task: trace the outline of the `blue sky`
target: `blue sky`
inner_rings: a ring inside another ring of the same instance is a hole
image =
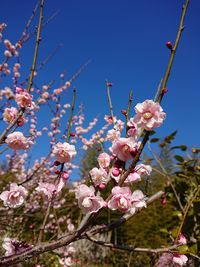
[[[36,81],[39,86],[54,79],[59,83],[59,75],[65,69],[69,78],[79,66],[90,58],[92,61],[74,84],[77,88],[77,104],[84,103],[85,111],[88,123],[96,114],[109,114],[105,84],[106,79],[113,82],[111,92],[114,109],[114,113],[120,116],[120,110],[126,107],[130,87],[133,89],[133,106],[138,102],[153,98],[160,80],[164,74],[170,54],[164,43],[169,40],[173,43],[175,39],[181,12],[182,0],[142,0],[138,1],[134,0],[76,0],[72,1],[64,0],[46,1],[44,11],[44,21],[56,11],[59,10],[59,14],[45,27],[42,33],[42,40],[39,50],[38,62],[42,61],[60,43],[64,44],[54,57],[39,73]],[[158,136],[163,137],[178,129],[178,133],[175,144],[185,144],[191,146],[198,146],[200,133],[199,117],[200,111],[199,104],[200,98],[199,81],[200,73],[199,69],[200,55],[199,51],[200,43],[200,37],[199,33],[200,19],[199,13],[200,7],[200,1],[193,0],[190,4],[186,18],[185,27],[168,84],[169,93],[165,97],[162,105],[167,115],[166,121],[158,131]],[[0,12],[1,21],[7,23],[8,27],[5,34],[13,43],[17,41],[32,11],[36,1],[11,1],[2,0]],[[32,63],[32,57],[34,46],[34,38],[26,44],[21,54],[21,61],[23,65],[21,72],[25,78]],[[40,120],[45,121],[45,113]],[[37,16],[34,21],[35,26],[37,23]],[[68,95],[66,102],[71,101]],[[9,85],[5,80],[4,85]]]

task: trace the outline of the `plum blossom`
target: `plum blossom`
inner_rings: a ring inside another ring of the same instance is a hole
[[[162,108],[159,103],[157,103],[152,100],[146,100],[142,103],[138,103],[135,107],[136,114],[134,117],[134,121],[141,127],[148,131],[152,130],[153,128],[158,127],[163,123],[163,121],[166,117],[166,113],[164,113]]]
[[[106,171],[104,169],[100,168],[99,169],[95,167],[89,172],[89,173],[93,182],[95,186],[98,186],[102,184],[107,184],[108,180],[108,176]]]
[[[135,212],[137,207],[138,208],[146,207],[146,204],[144,200],[144,195],[141,190],[137,190],[132,193],[129,187],[121,187],[117,186],[112,189],[112,196],[111,200],[109,200],[108,204],[108,208],[110,208],[112,210],[118,210],[122,212],[131,212],[133,215]]]
[[[16,90],[16,94],[15,98],[17,105],[23,108],[31,107],[32,105],[32,100],[33,96],[31,95],[25,90],[21,88],[17,87]]]
[[[102,168],[106,168],[109,167],[111,159],[110,158],[109,154],[105,153],[101,153],[98,157],[97,159],[100,167]]]
[[[7,143],[8,147],[9,147],[15,150],[20,150],[27,149],[34,143],[29,139],[31,138],[27,138],[22,134],[24,133],[19,132],[15,131],[17,132],[14,132],[8,135],[5,141]]]
[[[146,175],[148,175],[149,176],[152,170],[152,167],[149,165],[142,164],[138,164],[132,173],[130,173],[125,181],[125,183],[135,183],[139,181],[141,181],[142,178]]]
[[[127,124],[128,128],[128,129],[127,133],[129,137],[135,137],[133,138],[137,139],[141,133],[142,130],[135,121],[134,118],[130,118],[130,119]]]
[[[12,239],[8,237],[4,237],[2,245],[2,247],[6,250],[5,255],[5,256],[9,256],[15,253],[15,247],[13,243],[17,241],[14,239]]]
[[[121,187],[117,186],[112,189],[112,199],[108,201],[108,208],[110,208],[112,210],[118,210],[122,212],[127,212],[130,210],[132,203],[131,197],[132,193],[129,187]]]
[[[103,206],[104,208],[105,203],[102,197],[98,196],[95,196],[95,189],[91,186],[89,187],[84,184],[82,184],[77,188],[76,193],[76,197],[78,200],[78,205],[82,210],[85,213],[91,214],[96,212],[102,208]]]
[[[187,244],[187,241],[185,236],[181,233],[178,238],[178,243],[183,245]]]
[[[10,107],[12,108],[5,108],[3,115],[3,119],[4,121],[9,123],[11,122],[16,118],[17,114],[17,109],[14,107]]]
[[[182,266],[186,265],[186,264],[188,260],[187,256],[185,255],[176,253],[176,254],[173,255],[172,261],[180,266]]]
[[[120,160],[125,162],[133,157],[133,152],[134,150],[136,154],[138,147],[139,149],[140,142],[135,142],[134,138],[120,138],[115,142],[114,142],[111,148],[111,150]]]
[[[53,154],[55,155],[57,161],[61,163],[70,162],[77,153],[74,145],[70,145],[69,143],[65,142],[63,143],[59,142],[54,146],[53,150]]]
[[[112,142],[113,142],[119,139],[121,134],[119,133],[121,132],[114,129],[112,129],[108,131],[107,134],[107,139]]]
[[[135,213],[137,208],[141,208],[145,207],[146,208],[145,196],[141,190],[135,190],[133,193],[131,199],[132,197],[132,206],[130,211],[133,215]]]
[[[11,183],[10,186],[10,191],[5,191],[0,194],[0,199],[4,201],[4,206],[7,206],[11,208],[15,208],[21,206],[23,203],[25,198],[28,194],[28,192],[23,186],[19,186],[15,183]]]
[[[55,193],[56,195],[57,189],[57,188],[54,184],[50,183],[39,182],[39,184],[37,188],[35,190],[42,193],[50,200]]]

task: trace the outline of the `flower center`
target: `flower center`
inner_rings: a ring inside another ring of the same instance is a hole
[[[146,112],[143,114],[143,118],[147,120],[151,119],[153,116],[151,112]]]

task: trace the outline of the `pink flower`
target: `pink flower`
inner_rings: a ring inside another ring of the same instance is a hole
[[[144,207],[146,208],[145,196],[141,190],[135,190],[132,195],[132,206],[130,211],[133,215],[135,213],[138,208],[139,208],[139,209]]]
[[[178,238],[178,243],[183,245],[187,244],[187,242],[186,237],[182,234],[180,234]]]
[[[18,207],[23,204],[24,200],[28,193],[28,192],[23,186],[19,186],[15,183],[11,183],[10,186],[10,191],[5,191],[1,193],[0,198],[0,199],[4,201],[4,206],[8,206],[9,207],[14,208]]]
[[[139,138],[138,137],[141,133],[141,128],[138,127],[138,125],[134,120],[134,118],[130,118],[130,119],[127,124],[128,128],[128,132],[127,133],[130,138],[131,136],[135,138]]]
[[[76,191],[76,197],[78,200],[78,205],[82,210],[85,213],[91,214],[96,212],[102,208],[103,206],[104,208],[105,203],[102,197],[98,196],[95,196],[95,191],[93,187],[91,186],[89,187],[83,184],[81,185],[80,185]]]
[[[50,200],[55,193],[56,195],[57,189],[57,188],[54,184],[50,183],[46,183],[40,182],[38,186],[35,190],[39,192],[41,192]]]
[[[93,182],[95,186],[97,186],[101,184],[107,184],[108,180],[108,176],[106,171],[104,169],[100,168],[99,169],[95,167],[94,169],[93,167],[92,171],[91,169],[89,173]]]
[[[114,130],[116,129],[112,129],[108,131],[107,134],[107,139],[112,142],[113,142],[119,139],[120,137],[120,131]]]
[[[141,127],[149,131],[156,127],[158,127],[162,124],[164,119],[166,118],[166,114],[164,113],[162,108],[159,103],[157,103],[152,100],[146,100],[142,103],[138,103],[135,108],[136,114],[134,117],[134,121]]]
[[[3,115],[3,120],[9,123],[11,122],[16,118],[17,114],[17,109],[14,107],[10,107],[12,108],[5,108]]]
[[[138,150],[140,144],[139,142],[135,142],[134,138],[120,138],[115,142],[114,142],[111,148],[112,151],[120,160],[125,162],[126,161],[132,158],[133,156],[132,152],[133,150],[137,151],[137,148]]]
[[[102,168],[106,168],[109,167],[110,163],[111,159],[110,161],[110,156],[106,153],[102,153],[98,156],[98,160],[97,158],[100,167]]]
[[[108,201],[108,208],[110,208],[112,210],[118,210],[122,212],[126,212],[129,211],[132,205],[132,201],[131,197],[132,193],[129,187],[121,187],[117,186],[112,189],[112,199]]]
[[[5,141],[9,147],[15,150],[29,149],[28,148],[34,143],[29,139],[31,138],[27,138],[22,134],[24,133],[18,132],[14,132],[10,134],[9,134],[6,139]]]
[[[174,254],[172,259],[174,263],[179,264],[177,265],[182,266],[186,265],[186,264],[188,260],[187,256],[184,256],[186,255],[175,253],[177,254]]]
[[[149,176],[152,170],[151,166],[149,165],[142,164],[138,164],[135,168],[133,173],[129,174],[126,180],[124,181],[127,183],[134,183],[142,180],[140,179],[142,178],[146,175],[148,175]]]
[[[15,246],[12,244],[17,241],[14,239],[8,238],[10,237],[5,237],[3,240],[2,247],[6,250],[5,255],[5,256],[9,256],[10,255],[15,254]]]
[[[53,153],[55,156],[57,161],[59,161],[61,163],[70,162],[77,153],[75,149],[75,146],[68,143],[67,142],[63,143],[60,142],[56,144],[53,149]]]
[[[111,200],[109,200],[108,204],[108,208],[112,209],[113,210],[118,210],[122,212],[129,212],[133,214],[134,214],[137,208],[147,207],[146,206],[146,204],[144,200],[144,195],[141,190],[137,190],[132,193],[129,187],[121,187],[117,186],[112,189],[112,196]]]
[[[30,107],[32,106],[32,100],[33,96],[28,93],[28,92],[21,88],[18,88],[17,86],[16,91],[16,96],[15,98],[17,105],[23,108]]]

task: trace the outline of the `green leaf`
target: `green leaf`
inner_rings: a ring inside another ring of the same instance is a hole
[[[182,151],[186,151],[187,150],[187,146],[185,145],[181,145],[179,146],[175,146],[170,149],[181,149]]]
[[[178,250],[181,254],[183,254],[187,253],[189,248],[188,247],[187,245],[183,245],[179,247]]]
[[[153,138],[149,141],[152,143],[158,142],[160,139],[158,138]]]
[[[180,218],[182,217],[182,215],[181,211],[175,211],[171,214],[174,216],[176,216]]]
[[[160,228],[160,232],[162,233],[169,234],[168,230],[165,228]]]
[[[184,162],[184,158],[183,157],[179,155],[175,155],[174,157],[177,161],[182,162]]]

